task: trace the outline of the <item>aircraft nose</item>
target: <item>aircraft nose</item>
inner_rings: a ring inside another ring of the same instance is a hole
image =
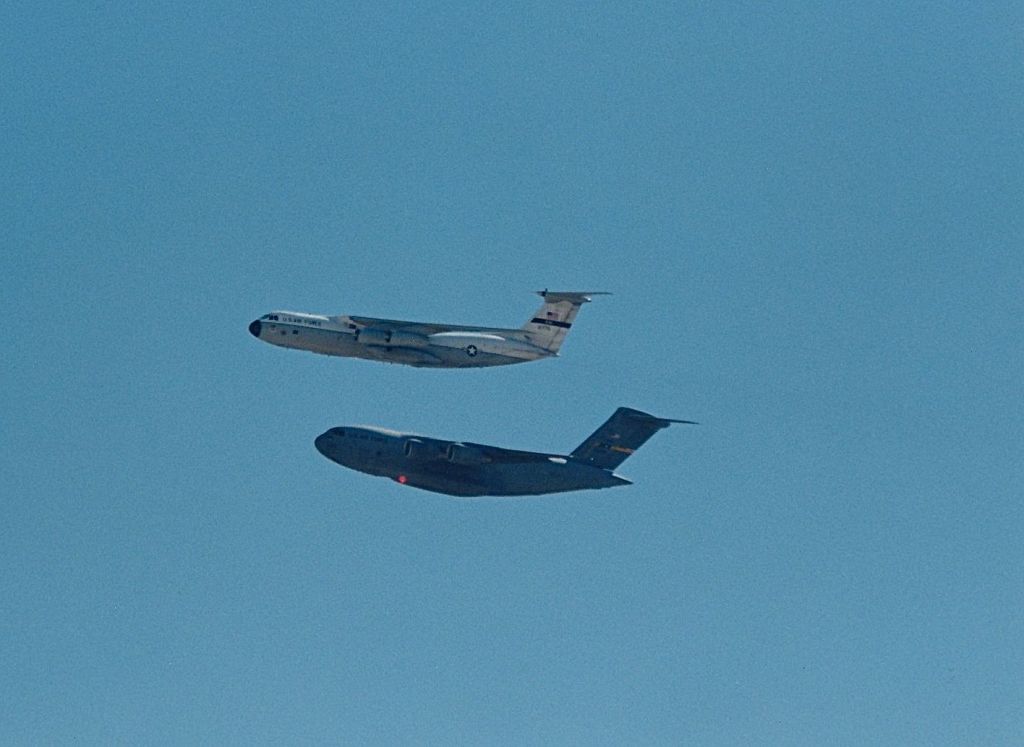
[[[261,322],[258,320],[254,320],[248,327],[249,332],[254,336],[258,338],[260,336],[261,328]]]
[[[320,453],[325,456],[328,456],[327,449],[329,444],[333,439],[331,432],[327,431],[316,438],[314,442],[315,446]]]

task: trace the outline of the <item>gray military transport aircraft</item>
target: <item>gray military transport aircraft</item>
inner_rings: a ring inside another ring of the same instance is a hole
[[[521,451],[474,443],[441,440],[369,426],[348,426],[332,428],[315,439],[315,447],[327,458],[345,467],[372,475],[387,477],[404,485],[460,497],[489,496],[519,496],[611,487],[633,483],[612,471],[655,433],[673,423],[696,424],[692,421],[661,418],[633,409],[620,406],[609,419],[569,455]]]
[[[271,344],[329,355],[360,358],[419,367],[468,368],[514,364],[556,356],[582,304],[589,302],[594,295],[609,295],[603,292],[557,292],[545,290],[538,292],[544,299],[543,305],[522,327],[515,329],[415,322],[355,316],[326,316],[299,312],[277,311],[266,314],[250,323],[248,329],[252,335]]]

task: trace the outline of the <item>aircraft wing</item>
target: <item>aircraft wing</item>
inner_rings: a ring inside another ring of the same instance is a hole
[[[508,333],[515,330],[504,328],[494,328],[478,326],[460,325],[437,323],[430,323],[356,316],[349,316],[351,322],[361,328],[368,327],[393,331],[399,331],[427,335],[445,332],[463,332]]]
[[[510,449],[488,445],[466,442],[461,442],[465,446],[478,450],[487,456],[491,462],[506,463],[523,463],[547,461],[551,457],[566,459],[560,455]]]

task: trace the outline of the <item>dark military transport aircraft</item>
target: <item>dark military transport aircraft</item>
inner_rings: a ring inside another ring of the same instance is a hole
[[[329,459],[343,466],[372,475],[390,478],[404,485],[460,497],[534,495],[632,484],[612,471],[659,430],[673,423],[695,424],[691,421],[661,418],[633,409],[620,407],[609,419],[569,455],[521,451],[474,443],[441,440],[374,427],[362,426],[332,428],[315,439],[316,448]]]

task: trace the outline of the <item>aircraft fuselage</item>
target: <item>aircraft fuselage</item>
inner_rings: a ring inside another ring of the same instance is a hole
[[[345,467],[372,475],[386,477],[408,486],[460,497],[485,496],[522,496],[629,485],[630,481],[615,474],[611,470],[595,467],[568,456],[510,450],[478,444],[448,441],[365,426],[332,428],[316,438],[315,447],[327,458]]]
[[[326,355],[357,358],[422,367],[469,368],[505,365],[552,357],[555,353],[532,344],[523,330],[486,328],[451,330],[428,333],[357,324],[348,316],[328,316],[297,312],[277,311],[265,315],[249,325],[249,332],[259,339],[278,346],[303,350]]]

